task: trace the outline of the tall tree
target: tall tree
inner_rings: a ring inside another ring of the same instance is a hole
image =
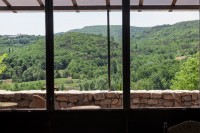
[[[199,53],[198,53],[193,57],[188,58],[186,62],[183,63],[180,67],[180,71],[179,71],[175,74],[175,78],[172,80],[172,84],[171,89],[175,89],[188,90],[197,90],[199,87]]]
[[[0,75],[6,70],[6,66],[3,62],[3,61],[7,56],[7,54],[4,54],[0,56]]]

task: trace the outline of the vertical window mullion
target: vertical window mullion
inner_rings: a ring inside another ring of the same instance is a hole
[[[46,93],[46,97],[47,101],[46,103],[47,107],[47,111],[53,111],[54,109],[54,39],[53,22],[53,0],[45,0],[45,17],[46,35],[46,87],[47,85]]]
[[[130,108],[130,0],[122,0],[122,34],[122,47],[123,65],[123,109],[125,110],[129,110]]]
[[[110,53],[110,11],[108,7],[107,12],[107,35],[108,47],[107,45],[108,49],[108,90],[111,91],[111,70],[110,72],[111,69],[110,56],[111,58]]]

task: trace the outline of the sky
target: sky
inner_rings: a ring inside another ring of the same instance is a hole
[[[1,13],[0,16],[0,35],[9,35],[26,34],[33,35],[31,34],[38,35],[44,35],[45,33],[45,14],[43,13]],[[99,25],[106,25],[107,20],[106,19],[106,12],[95,12],[91,13],[87,12],[82,12],[78,13],[72,12],[60,12],[58,13],[54,13],[54,32],[56,33],[61,32],[65,32],[72,29],[83,28],[84,26]],[[194,20],[199,20],[199,12],[193,12],[189,11],[191,12],[131,12],[131,26],[144,27],[150,27],[158,25],[169,24],[173,24],[178,22]],[[121,25],[122,23],[122,16],[120,12],[111,12],[110,15],[110,24],[113,25]]]

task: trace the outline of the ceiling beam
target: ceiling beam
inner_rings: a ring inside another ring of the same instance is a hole
[[[76,12],[80,12],[78,9],[78,5],[76,0],[72,0],[73,5],[76,11]]]
[[[8,7],[9,6],[5,7],[0,7],[0,11],[13,11],[11,10],[20,11],[34,11],[44,11],[44,7],[36,6],[14,6]],[[104,6],[77,6],[80,12],[81,11],[106,11],[108,9],[113,10],[117,10],[119,11],[123,8],[120,6],[112,6],[108,7]],[[150,6],[146,6],[142,5],[144,6],[131,6],[131,10],[157,10],[155,11],[162,10],[167,10],[171,9],[171,6],[164,5],[160,6],[154,6],[148,5]],[[173,10],[185,10],[194,11],[192,10],[198,11],[200,7],[200,5],[177,5],[173,7]],[[72,11],[76,10],[75,7],[71,6],[54,6],[54,10],[57,11]]]
[[[139,0],[139,6],[142,7],[143,5],[144,0]],[[139,9],[138,12],[139,12],[143,11]]]
[[[42,7],[44,7],[44,3],[40,0],[37,0],[38,4]]]
[[[175,6],[177,1],[178,0],[173,0],[171,6]]]
[[[6,0],[2,0],[7,6],[8,8],[12,7],[10,3]],[[17,11],[15,10],[11,10],[13,13],[17,13]]]
[[[143,6],[143,4],[144,0],[140,0],[139,2],[139,6]]]
[[[110,0],[106,0],[106,6],[109,7],[110,7]]]
[[[177,0],[173,0],[171,4],[171,10],[170,8],[169,12],[172,12],[174,7],[175,7]]]

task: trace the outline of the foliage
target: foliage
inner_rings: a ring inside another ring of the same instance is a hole
[[[175,74],[175,78],[172,80],[172,84],[171,89],[189,90],[198,90],[199,88],[199,54],[198,52],[195,56],[191,57],[188,58],[186,62],[185,62],[180,66],[180,70]]]
[[[182,64],[186,61],[185,59],[177,60],[177,57],[190,57],[198,52],[199,38],[198,40],[199,32],[198,21],[189,21],[187,22],[182,22],[172,25],[166,25],[151,27],[131,27],[131,89],[145,89],[150,90],[157,89],[161,90],[169,89],[172,85],[171,81],[179,70],[181,64]],[[62,90],[74,89],[89,90],[103,89],[107,91],[108,87],[107,70],[108,66],[107,59],[107,41],[106,26],[88,26],[81,29],[73,30],[69,32],[56,34],[54,39],[55,43],[54,67],[55,69],[54,73],[56,81],[62,79],[61,83],[55,85]],[[13,83],[12,86],[17,83],[13,88],[17,89],[21,89],[20,83],[33,83],[40,80],[44,81],[46,79],[45,75],[46,71],[45,52],[45,40],[44,36],[24,35],[10,36],[6,35],[4,36],[0,36],[0,54],[8,53],[8,57],[4,59],[7,69],[2,74],[0,78],[2,80],[12,79]],[[122,46],[121,42],[122,32],[122,27],[116,25],[111,27],[111,90],[122,90]],[[33,84],[31,88],[36,89]]]
[[[41,90],[44,86],[45,84],[44,83],[40,81],[35,81],[37,82],[30,82],[16,83],[16,82],[12,84],[8,84],[3,82],[0,86],[1,89],[13,91],[26,90]]]
[[[3,61],[7,56],[7,54],[4,54],[0,56],[0,75],[6,70],[6,66],[3,62]]]

